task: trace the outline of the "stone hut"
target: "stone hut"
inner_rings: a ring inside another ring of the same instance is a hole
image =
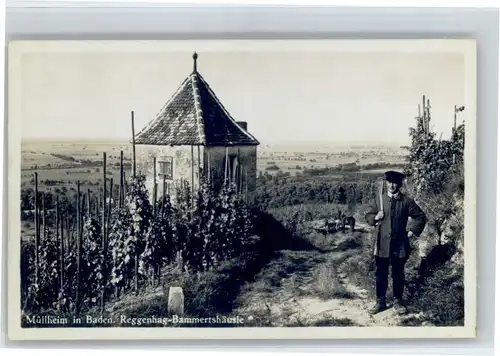
[[[211,183],[213,189],[218,189],[225,180],[234,182],[240,192],[251,198],[256,185],[257,167],[256,163],[258,140],[248,132],[247,122],[236,122],[225,108],[197,69],[197,56],[195,52],[193,56],[194,63],[193,70],[152,121],[135,135],[137,172],[142,172],[146,177],[146,184],[152,198],[155,182],[157,186],[157,196],[161,198],[164,188],[171,197],[175,196],[174,184],[182,180],[187,181],[191,187],[198,188],[201,176]]]

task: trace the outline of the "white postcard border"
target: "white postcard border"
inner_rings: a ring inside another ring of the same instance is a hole
[[[476,233],[477,109],[477,65],[476,41],[471,39],[454,40],[203,40],[155,41],[14,41],[9,43],[8,66],[8,181],[8,322],[8,335],[11,340],[157,340],[162,339],[177,340],[194,339],[201,340],[218,339],[372,339],[433,339],[472,338],[476,337],[476,293]],[[461,327],[353,327],[233,328],[40,328],[21,328],[20,287],[20,211],[20,186],[22,91],[21,84],[22,58],[25,54],[47,52],[57,53],[80,52],[135,52],[192,51],[194,47],[199,54],[205,51],[267,51],[271,52],[296,51],[337,51],[370,53],[388,51],[407,52],[456,52],[464,54],[465,105],[468,109],[462,113],[466,123],[465,144],[464,253],[465,325]]]

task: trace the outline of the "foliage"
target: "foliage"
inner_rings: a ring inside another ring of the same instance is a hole
[[[310,203],[306,204],[301,204],[290,206],[286,206],[278,208],[269,208],[268,212],[274,216],[283,226],[293,233],[301,233],[305,223],[313,220],[326,219],[337,215],[339,210],[343,210],[343,206],[338,204],[332,203],[327,204],[323,203]]]
[[[448,264],[437,270],[435,274],[426,279],[424,287],[420,292],[412,298],[413,304],[412,306],[418,310],[425,310],[430,320],[434,325],[443,326],[463,326],[465,314],[464,311],[464,291],[463,266],[459,266],[455,271],[452,266]]]
[[[456,172],[457,167],[463,166],[463,160],[465,136],[465,127],[463,123],[454,131],[450,140],[437,139],[435,132],[426,132],[424,122],[419,118],[416,127],[410,128],[409,132],[411,143],[408,148],[409,154],[407,158],[409,163],[407,167],[406,172],[411,181],[416,193],[427,192],[433,194],[439,194],[444,191],[450,179],[450,175]]]
[[[116,288],[122,288],[128,286],[132,278],[138,278],[138,274],[148,267],[152,256],[154,257],[150,252],[152,244],[150,231],[153,214],[153,210],[148,196],[148,192],[146,188],[144,175],[138,175],[131,178],[129,189],[125,198],[125,207],[116,211],[116,219],[114,219],[109,236],[112,264],[110,283]],[[148,250],[144,250],[147,246]]]
[[[166,196],[156,203],[156,215],[152,216],[151,224],[145,235],[144,249],[139,257],[139,272],[144,275],[148,275],[149,270],[154,279],[159,277],[159,272],[162,266],[166,263],[171,263],[174,259],[175,243],[171,220],[173,211],[169,196]]]
[[[126,197],[126,205],[129,211],[132,225],[130,231],[132,248],[136,255],[140,255],[140,254],[144,247],[146,233],[150,225],[152,217],[152,207],[148,197],[148,192],[145,185],[145,175],[139,175],[132,178],[129,191]]]
[[[255,195],[259,207],[266,210],[279,207],[313,203],[325,203],[348,204],[355,205],[372,203],[376,196],[376,184],[378,176],[355,173],[345,173],[338,177],[324,176],[315,176],[311,177],[297,176],[275,176],[270,178],[263,176],[258,180]]]
[[[128,209],[123,208],[116,211],[116,217],[113,222],[110,230],[109,241],[109,248],[111,252],[111,262],[112,266],[111,271],[110,283],[117,288],[122,288],[126,286],[127,281],[133,278],[134,266],[134,245],[132,242],[133,238],[131,233],[132,221],[131,215]]]
[[[106,284],[104,272],[107,266],[108,259],[104,257],[104,252],[102,248],[102,239],[101,226],[98,220],[94,218],[88,218],[83,227],[83,237],[81,253],[80,274],[80,289],[83,293],[82,303],[88,308],[90,308],[97,304],[98,299]]]
[[[408,158],[409,163],[406,172],[409,180],[408,189],[411,195],[415,196],[427,214],[430,228],[434,234],[441,235],[443,223],[454,214],[457,208],[456,202],[463,201],[464,187],[464,169],[463,162],[465,138],[465,125],[463,124],[453,130],[451,138],[447,140],[436,139],[435,132],[426,132],[423,120],[419,118],[416,127],[410,129],[411,144],[408,148],[409,153]],[[430,113],[428,112],[427,119],[430,120]]]
[[[58,289],[59,273],[58,275],[60,265],[58,249],[58,242],[54,234],[48,233],[38,246],[39,262],[38,269],[39,275],[36,281],[34,268],[30,269],[33,274],[29,281],[27,307],[28,309],[49,308],[55,308],[57,304],[59,290]],[[34,248],[27,259],[34,265],[35,259]]]
[[[34,251],[27,247],[23,249],[22,267],[28,278],[23,281],[23,295],[26,307],[35,310],[56,308],[61,301],[67,311],[74,311],[77,285],[79,279],[80,303],[78,310],[90,310],[99,305],[100,297],[113,287],[117,293],[130,287],[130,282],[135,279],[140,284],[144,281],[159,281],[163,266],[181,264],[186,272],[195,274],[216,268],[225,262],[245,253],[249,245],[252,228],[249,210],[233,184],[225,184],[216,194],[205,181],[194,193],[187,182],[181,181],[176,190],[176,205],[172,205],[170,196],[166,195],[158,201],[151,205],[143,174],[131,180],[123,207],[112,210],[108,235],[109,246],[105,246],[104,230],[101,225],[100,217],[87,216],[82,231],[81,262],[78,270],[77,260],[76,239],[67,239],[72,242],[65,248],[63,273],[64,277],[62,289],[60,283],[60,244],[51,233],[41,246],[40,257],[40,278],[37,285],[33,279],[33,270]],[[68,198],[61,203],[68,218],[76,215],[76,203]]]
[[[178,202],[174,211],[175,239],[186,270],[195,271],[201,271],[213,268],[225,260],[230,259],[242,253],[248,244],[251,229],[250,214],[241,196],[237,193],[235,185],[231,183],[224,184],[216,194],[205,181],[201,181],[201,186],[193,196],[187,182],[181,183],[176,192]]]

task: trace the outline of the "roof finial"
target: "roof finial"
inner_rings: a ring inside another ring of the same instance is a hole
[[[197,72],[197,61],[198,55],[195,51],[193,55],[194,64],[193,71],[196,72]]]

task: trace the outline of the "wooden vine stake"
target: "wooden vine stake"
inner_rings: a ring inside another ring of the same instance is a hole
[[[166,196],[166,176],[167,175],[163,174],[163,182],[162,197],[161,214],[162,218],[164,215],[164,208]]]
[[[80,202],[80,181],[77,181],[77,202],[76,206],[77,222],[77,278],[76,295],[75,302],[76,314],[80,313],[79,312],[80,302],[80,290],[81,258],[81,231],[82,233],[81,227],[82,223],[81,219]]]
[[[198,186],[200,186],[201,182],[202,169],[201,164],[201,152],[200,145],[197,146],[198,156],[197,154],[198,162]]]
[[[430,133],[430,117],[431,119],[430,110],[430,101],[431,100],[427,99],[427,118],[426,131],[428,136]]]
[[[88,203],[87,207],[88,209],[87,208],[87,213],[89,220],[91,217],[91,191],[92,190],[88,189],[87,194],[87,199]]]
[[[133,163],[133,177],[135,180],[136,174],[136,154],[135,139],[135,135],[134,116],[134,111],[132,111],[131,113],[131,117],[132,135],[132,145]]]
[[[207,150],[207,167],[208,179],[210,188],[212,188],[212,180],[211,163],[211,158],[210,151]]]
[[[46,227],[47,229],[46,222],[46,213],[45,198],[45,194],[44,192],[40,193],[42,194],[41,199],[42,197],[42,233],[43,239],[42,237],[42,242],[47,240],[47,232]]]
[[[106,219],[106,254],[107,252],[108,244],[109,240],[109,236],[111,217],[112,210],[113,196],[113,178],[110,178],[110,183],[109,200],[108,209]]]
[[[119,207],[120,209],[123,207],[124,203],[124,173],[123,158],[123,154],[124,156],[123,150],[121,150],[120,155],[120,178],[119,197]]]
[[[195,195],[194,186],[194,169],[195,171],[194,162],[194,146],[191,146],[191,187],[191,205],[194,206],[194,199]]]
[[[237,153],[237,164],[238,164],[236,172],[236,190],[237,194],[241,194],[242,188],[242,183],[241,164],[241,155],[240,148],[238,148]]]
[[[132,136],[132,140],[133,172],[132,170],[133,177],[134,182],[136,178],[136,157],[135,136],[135,135],[134,112],[135,111],[131,111],[131,122]],[[138,254],[138,250],[136,247],[135,251],[134,262],[134,285],[135,295],[138,295],[138,258],[139,258]]]
[[[248,204],[248,180],[247,169],[245,166],[245,204],[249,205]]]
[[[153,216],[155,219],[156,215],[157,195],[156,173],[156,157],[153,157],[153,197],[152,201],[153,209]],[[154,271],[153,269],[152,278],[152,283],[154,286],[155,276]]]
[[[34,205],[35,209],[34,213],[35,233],[35,284],[38,284],[39,280],[39,250],[40,240],[39,221],[39,217],[38,210],[39,212],[38,197],[38,173],[36,172],[34,173],[35,183],[35,192]]]
[[[59,310],[62,310],[63,306],[62,300],[63,294],[63,279],[64,257],[62,252],[63,250],[61,246],[62,246],[62,240],[63,239],[59,240],[60,237],[59,232],[59,196],[56,196],[55,211],[55,230],[56,240],[59,244],[59,280],[60,284],[59,295]]]
[[[422,102],[423,113],[422,116],[422,126],[424,131],[424,135],[426,138],[425,126],[426,128],[426,110],[425,95],[423,95]]]
[[[103,188],[102,211],[102,247],[104,251],[106,247],[106,218],[107,188],[107,179],[106,175],[107,157],[106,152],[103,152]]]
[[[100,218],[99,217],[101,208],[100,208],[102,203],[101,198],[101,185],[102,184],[98,183],[97,192],[96,210],[96,219]]]
[[[66,206],[65,224],[66,232],[66,246],[69,252],[70,248],[70,235],[71,231],[70,222],[69,206]]]
[[[107,157],[106,152],[103,152],[103,190],[102,207],[101,205],[102,212],[101,229],[102,241],[101,239],[102,246],[101,246],[104,258],[106,257],[107,253],[107,231],[106,227],[107,219],[107,184],[106,173]],[[100,300],[101,306],[101,313],[104,309],[104,300],[105,302],[104,287],[101,291],[101,296]]]
[[[110,179],[109,202],[107,206],[106,219],[106,224],[105,235],[103,235],[105,240],[105,244],[103,253],[105,262],[108,255],[109,232],[110,230],[110,220],[112,210],[113,188],[113,178]],[[106,299],[106,295],[104,285],[101,294],[101,312],[104,312],[105,301]],[[107,281],[108,272],[105,265],[103,265],[103,280]]]
[[[226,147],[225,154],[225,158],[224,175],[224,184],[228,183],[227,182],[228,170],[228,147]]]
[[[154,157],[153,160],[153,216],[156,216],[157,200],[157,189],[156,174],[157,176],[156,169],[156,157]]]
[[[86,218],[85,214],[86,208],[85,210],[86,204],[86,195],[83,191],[82,193],[81,202],[81,207],[80,209],[82,217],[82,222],[81,226],[83,230],[83,226],[84,228]]]
[[[64,296],[64,264],[65,260],[64,257],[65,253],[64,242],[64,228],[63,223],[64,221],[62,211],[60,212],[61,218],[57,220],[60,220],[60,241],[59,239],[60,247],[59,245],[60,253],[60,267],[61,265],[60,272],[60,295],[62,299]],[[58,215],[59,197],[60,196],[57,196],[56,201],[56,216]],[[61,309],[62,307],[62,300],[61,302]]]

